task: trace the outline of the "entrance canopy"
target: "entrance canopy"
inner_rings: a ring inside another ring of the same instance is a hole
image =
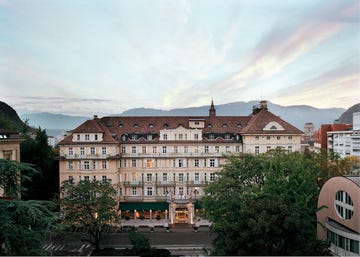
[[[168,206],[169,207],[167,202],[120,202],[119,205],[119,209],[123,211],[130,210],[128,211],[138,210],[136,211],[149,210],[155,210],[153,211],[162,210],[168,210]]]

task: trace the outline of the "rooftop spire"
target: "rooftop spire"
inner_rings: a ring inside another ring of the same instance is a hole
[[[216,111],[214,105],[213,100],[212,98],[211,105],[211,106],[209,110],[209,116],[216,116]]]

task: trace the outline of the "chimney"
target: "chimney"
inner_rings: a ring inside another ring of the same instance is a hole
[[[93,115],[93,118],[96,119],[99,117],[97,115]]]
[[[267,105],[267,101],[265,100],[261,100],[260,103],[260,107],[261,109],[265,109],[268,110]]]

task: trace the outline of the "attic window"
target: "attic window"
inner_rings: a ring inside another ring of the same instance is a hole
[[[124,125],[120,123],[118,126],[120,128],[124,127],[122,126]]]
[[[134,128],[138,128],[140,126],[138,124],[134,124],[133,126]]]
[[[178,124],[178,127],[183,127],[183,124],[179,123],[181,124]]]
[[[284,130],[284,129],[278,122],[272,121],[268,123],[263,129],[263,130],[270,131],[275,131]]]
[[[239,128],[243,126],[239,123],[235,126]]]
[[[170,126],[166,123],[164,124],[163,125],[164,128],[168,128]]]
[[[154,124],[149,124],[149,127],[152,128],[154,127]]]
[[[228,125],[224,123],[222,126],[224,128],[228,127]]]
[[[212,128],[212,124],[208,124],[207,126],[208,128]]]

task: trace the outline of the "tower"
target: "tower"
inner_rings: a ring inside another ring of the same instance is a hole
[[[209,110],[209,116],[216,116],[216,111],[214,105],[213,100],[212,98],[211,106]]]

